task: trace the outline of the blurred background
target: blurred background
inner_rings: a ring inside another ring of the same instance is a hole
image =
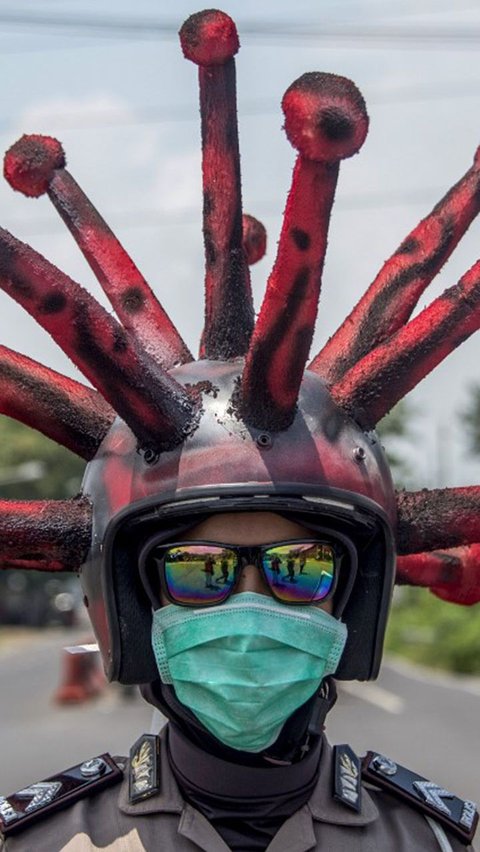
[[[269,235],[267,256],[251,270],[257,308],[273,261],[295,154],[282,131],[281,96],[292,81],[306,71],[329,71],[353,78],[365,96],[370,116],[370,133],[360,154],[342,164],[331,227],[313,355],[333,332],[404,237],[470,166],[480,138],[480,8],[477,2],[437,0],[331,0],[243,2],[222,2],[222,8],[236,19],[242,46],[237,59],[238,102],[244,209],[264,221]],[[46,133],[62,140],[70,169],[137,263],[192,350],[196,351],[203,322],[203,246],[201,232],[200,138],[196,68],[182,57],[176,32],[186,16],[202,8],[182,1],[172,4],[143,0],[0,0],[0,49],[2,60],[0,147],[4,151],[24,133]],[[89,699],[80,705],[54,703],[70,674],[62,648],[89,637],[76,578],[0,571],[0,655],[2,722],[0,729],[0,791],[6,792],[104,750],[123,751],[151,724],[151,713],[135,694],[103,685],[96,663],[89,664]],[[423,591],[400,589],[395,599],[388,641],[389,657],[379,684],[344,687],[330,737],[386,752],[466,796],[479,798],[477,722],[480,692],[480,607],[454,607]],[[480,483],[480,336],[470,338],[414,390],[380,427],[399,483],[414,488]],[[83,464],[31,430],[0,418],[0,497],[24,499],[71,496],[79,490]],[[46,197],[31,201],[0,182],[0,222],[107,303],[88,266]],[[5,344],[67,374],[80,378],[61,351],[22,309],[0,291],[0,340]],[[479,258],[480,223],[475,223],[441,273],[420,301],[419,310],[453,283]]]

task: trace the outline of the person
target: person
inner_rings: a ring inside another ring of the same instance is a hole
[[[205,580],[205,584],[206,588],[213,588],[213,584],[212,582],[214,573],[214,569],[215,561],[211,555],[208,555],[204,563]]]
[[[287,574],[289,582],[296,582],[295,577],[295,559],[291,554],[287,559]]]
[[[228,582],[229,576],[229,570],[228,559],[224,557],[221,560],[220,566],[221,570],[221,578],[224,584]]]
[[[281,562],[282,562],[281,556],[277,553],[275,553],[270,560],[270,567],[272,574],[272,581],[273,585],[278,585],[280,581]]]
[[[61,145],[49,137],[24,137],[6,153],[5,174],[13,187],[30,195],[49,194],[99,278],[118,316],[118,321],[48,261],[4,231],[0,235],[0,282],[50,333],[88,377],[95,390],[66,379],[16,353],[3,352],[4,409],[76,451],[89,461],[80,496],[68,501],[1,505],[1,563],[44,570],[78,570],[108,679],[141,686],[143,697],[169,719],[159,734],[144,734],[133,744],[129,759],[100,755],[0,799],[1,849],[8,852],[102,849],[303,852],[316,849],[470,850],[478,816],[474,805],[386,756],[370,751],[361,760],[347,744],[331,748],[324,735],[325,717],[336,701],[335,681],[377,677],[398,553],[398,580],[428,586],[439,596],[467,605],[480,600],[478,574],[470,548],[477,542],[480,499],[477,488],[396,493],[374,425],[421,377],[473,330],[468,308],[479,287],[473,274],[408,323],[410,310],[480,207],[477,162],[404,242],[354,311],[305,370],[312,336],[339,160],[359,151],[369,123],[362,97],[351,81],[334,75],[307,73],[289,88],[283,100],[287,135],[299,151],[277,255],[260,312],[255,323],[248,276],[250,219],[242,233],[233,62],[239,44],[233,21],[221,11],[211,10],[191,16],[180,31],[184,55],[199,65],[203,141],[204,229],[206,252],[206,318],[200,357],[196,362],[131,260],[66,169]],[[328,555],[328,562],[311,559],[307,581],[276,584],[274,569],[293,546]],[[226,558],[234,568],[231,582],[204,588],[197,575],[206,544],[212,559]]]

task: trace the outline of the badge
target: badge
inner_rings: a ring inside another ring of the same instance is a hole
[[[156,794],[159,790],[158,771],[158,757],[159,749],[157,735],[144,734],[135,742],[130,751],[129,788],[129,800],[132,804]]]
[[[435,783],[426,780],[424,781],[413,781],[413,787],[426,803],[436,810],[437,810],[451,817],[452,813],[450,809],[443,800],[446,799],[453,799],[454,795]]]
[[[118,764],[106,753],[64,771],[43,781],[37,782],[6,797],[0,797],[0,831],[4,837],[20,831],[32,824],[36,820],[48,815],[82,798],[93,794],[106,787],[119,782],[123,774]]]
[[[363,760],[362,771],[363,778],[388,791],[418,810],[426,814],[447,828],[463,842],[471,843],[478,821],[478,814],[476,806],[473,802],[461,799],[440,785],[421,777],[416,773],[374,752],[368,752]]]
[[[360,761],[348,744],[343,745],[336,745],[334,748],[334,797],[350,808],[359,813],[361,809],[361,772]]]

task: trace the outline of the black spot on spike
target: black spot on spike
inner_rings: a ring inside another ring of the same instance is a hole
[[[402,243],[396,251],[395,255],[409,254],[413,253],[419,249],[419,243],[417,239],[413,237],[407,237]]]
[[[301,251],[305,251],[309,248],[311,243],[311,239],[308,233],[302,229],[298,228],[292,228],[291,233],[292,238],[297,248]]]
[[[125,311],[131,314],[136,314],[144,307],[145,301],[143,294],[139,287],[132,286],[125,291],[122,295],[122,305]]]
[[[437,559],[442,563],[441,572],[439,579],[439,583],[454,583],[458,574],[458,572],[461,567],[461,560],[456,556],[440,551],[435,551],[434,554]]]
[[[294,281],[293,289],[288,301],[289,309],[294,309],[303,298],[305,294],[308,285],[310,274],[308,267],[302,267],[297,274]]]
[[[43,300],[41,307],[41,312],[44,314],[54,314],[61,313],[65,308],[67,304],[67,297],[62,293],[52,293]]]
[[[205,190],[203,194],[203,212],[205,216],[211,215],[214,210],[214,199],[210,191]]]
[[[310,274],[307,266],[300,270],[295,279],[293,287],[288,296],[284,310],[280,312],[275,323],[261,341],[256,343],[255,358],[256,368],[252,377],[252,386],[249,390],[249,397],[252,402],[246,407],[241,399],[240,388],[232,396],[232,404],[234,409],[238,406],[242,412],[245,420],[251,426],[262,429],[267,428],[271,431],[280,431],[289,427],[295,418],[296,408],[283,408],[280,401],[273,398],[265,384],[265,378],[268,374],[272,356],[284,340],[299,307],[305,296],[308,286]],[[302,373],[308,353],[306,344],[310,345],[310,330],[303,328],[296,334],[294,344],[297,358],[301,359],[297,363],[301,364]],[[287,386],[297,388],[293,366],[287,378]],[[255,401],[261,400],[261,410]]]
[[[217,260],[217,252],[215,244],[213,239],[212,234],[209,228],[204,228],[204,242],[206,262],[209,267],[215,264]]]
[[[128,346],[126,335],[123,329],[119,329],[115,331],[115,335],[113,347],[113,351],[117,353],[125,352],[127,350]]]
[[[27,299],[32,299],[35,295],[35,289],[27,282],[14,276],[13,275],[10,279],[12,290],[17,293],[21,294],[21,296]]]
[[[298,388],[298,376],[299,368],[303,374],[304,365],[308,357],[311,339],[311,329],[307,324],[296,330],[292,347],[292,353],[287,372],[285,375],[285,385],[288,391],[295,392]]]
[[[355,127],[354,123],[344,111],[334,106],[330,106],[321,110],[318,118],[317,125],[327,139],[334,141],[338,141],[347,140],[352,137]]]

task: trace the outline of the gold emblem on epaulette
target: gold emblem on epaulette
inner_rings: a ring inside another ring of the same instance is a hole
[[[334,747],[334,796],[340,801],[348,807],[358,812],[361,810],[361,788],[360,765],[359,759],[348,745],[339,745]]]
[[[144,734],[136,742],[133,746],[130,752],[129,795],[130,802],[132,803],[155,794],[159,790],[158,777],[158,740],[156,736]]]
[[[345,777],[353,780],[358,778],[359,770],[348,754],[342,752],[340,759],[340,770]]]

